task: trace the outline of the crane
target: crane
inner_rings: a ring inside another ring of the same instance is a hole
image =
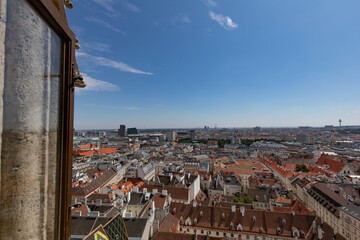
[[[177,143],[177,148],[176,149],[178,152],[179,140],[181,140],[186,139],[190,137],[183,137],[181,138],[177,138],[174,140],[172,141]]]

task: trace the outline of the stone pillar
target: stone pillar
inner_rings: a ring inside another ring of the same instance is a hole
[[[6,20],[6,12],[7,0],[0,0],[0,33],[4,33],[0,34],[0,137],[2,134],[3,110],[3,99],[4,81],[5,61],[5,40]],[[0,165],[0,193],[1,191],[1,163]],[[0,160],[1,158],[1,146],[2,141],[1,136],[0,138]]]
[[[0,58],[0,73],[3,66],[4,74],[0,76],[0,94],[3,93],[2,119],[1,168],[0,239],[16,240],[21,239],[55,239],[54,232],[56,220],[56,211],[58,186],[56,186],[57,172],[59,161],[59,118],[61,51],[61,40],[25,0],[1,0],[1,7],[6,6],[6,10],[0,9],[6,13],[6,29],[5,34],[1,34],[1,38],[5,35],[5,48],[0,48],[1,59],[5,55],[5,69]],[[1,54],[1,50],[5,50],[6,54]],[[2,81],[4,86],[1,92]]]

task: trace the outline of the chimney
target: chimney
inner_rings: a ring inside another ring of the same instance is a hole
[[[74,214],[74,216],[81,216],[82,212],[83,211],[76,210]]]
[[[167,196],[167,190],[162,190],[162,194],[163,196]]]
[[[320,225],[318,227],[318,239],[321,240],[323,239],[323,232]]]
[[[233,205],[231,207],[232,212],[235,213],[236,211],[236,207],[237,206]]]
[[[338,231],[337,232],[337,228],[334,228],[334,235],[336,235]]]
[[[125,214],[125,218],[132,218],[132,212],[126,212]]]
[[[195,209],[197,205],[196,201],[193,201],[193,206]]]
[[[291,213],[294,217],[295,215],[295,211],[293,210],[291,210]]]
[[[170,181],[174,180],[173,179],[173,174],[170,174]]]
[[[316,223],[314,219],[312,226],[313,229],[313,233],[316,233]]]
[[[134,187],[133,190],[133,192],[139,192],[139,188],[138,187]]]
[[[146,194],[147,192],[147,188],[143,188],[143,193]]]
[[[131,199],[131,193],[128,193],[127,196],[127,203],[129,203]]]
[[[184,204],[187,205],[188,205],[188,201],[185,201]]]
[[[154,213],[155,211],[155,203],[156,202],[152,201],[152,207],[151,208]]]
[[[151,196],[150,193],[145,193],[145,201],[149,201]]]
[[[242,206],[241,205],[240,210],[242,217],[244,217],[245,212],[245,208]]]
[[[153,194],[156,194],[158,191],[155,187],[152,191]]]
[[[90,216],[93,217],[99,217],[100,216],[100,212],[98,211],[92,211],[94,212],[90,212]]]

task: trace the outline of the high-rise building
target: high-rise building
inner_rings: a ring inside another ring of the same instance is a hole
[[[120,125],[120,128],[118,130],[118,135],[121,137],[125,137],[126,135],[126,126],[124,125]]]
[[[195,130],[190,130],[190,135],[189,133],[191,140],[194,140],[196,135]]]
[[[174,131],[169,131],[171,132],[166,132],[166,137],[167,141],[174,141],[176,138],[176,132]]]
[[[127,132],[128,135],[135,134],[139,134],[139,130],[138,132],[137,128],[129,128],[128,127]]]
[[[261,129],[261,127],[259,126],[257,126],[253,128],[253,132],[256,133],[260,133]]]
[[[308,143],[310,142],[310,138],[308,134],[302,133],[296,135],[296,140],[301,143]]]

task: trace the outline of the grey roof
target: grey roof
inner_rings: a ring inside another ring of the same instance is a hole
[[[155,168],[154,164],[153,162],[149,162],[149,163],[145,165],[142,167],[145,174],[145,175],[147,174]]]
[[[339,210],[344,212],[357,219],[358,220],[360,220],[360,207],[354,204],[351,203],[344,206],[340,207],[339,206]]]
[[[153,196],[153,194],[152,193],[148,193],[150,196],[149,200],[145,200],[145,194],[141,192],[131,192],[130,201],[128,204],[131,205],[143,205],[147,203]]]
[[[92,217],[88,216],[84,217],[76,216],[72,216],[71,221],[71,235],[87,235],[101,224],[103,226],[113,218],[111,217]]]
[[[146,225],[147,219],[143,218],[124,218],[124,221],[126,228],[129,239],[131,237],[142,237],[144,230]]]

